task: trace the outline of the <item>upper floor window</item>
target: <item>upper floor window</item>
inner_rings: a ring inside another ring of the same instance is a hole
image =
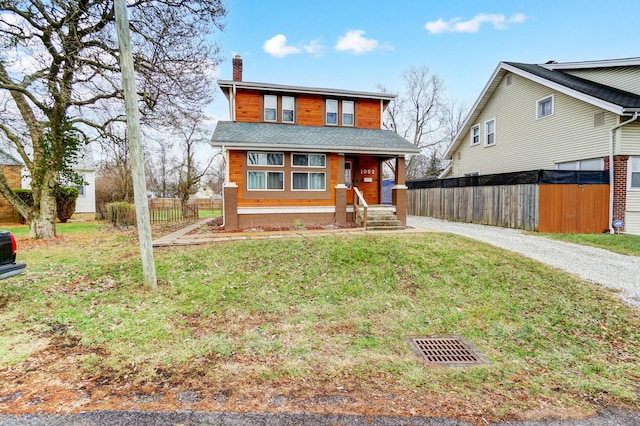
[[[338,100],[328,99],[326,101],[326,125],[338,125]]]
[[[640,189],[640,157],[629,157],[628,163],[629,175],[628,182],[629,180],[629,188]]]
[[[275,153],[253,152],[248,152],[247,157],[247,161],[248,165],[255,166],[284,166],[284,153]]]
[[[78,174],[78,176],[81,180],[83,183],[80,185],[76,185],[77,190],[78,188],[79,197],[84,197],[86,194],[85,190],[85,186],[86,180],[85,181],[86,175],[84,174]]]
[[[292,154],[292,166],[303,167],[326,167],[326,156],[323,154]]]
[[[277,121],[277,96],[273,95],[264,95],[264,121]]]
[[[354,126],[354,101],[342,101],[342,126]]]
[[[485,146],[490,146],[495,145],[496,141],[496,120],[495,118],[485,122]]]
[[[471,128],[470,135],[470,145],[478,145],[480,142],[480,124],[477,124]]]
[[[554,111],[553,103],[554,99],[553,95],[544,98],[537,101],[537,119],[547,116],[552,115]]]
[[[294,123],[294,109],[295,101],[294,97],[284,96],[282,98],[282,122],[289,123]]]

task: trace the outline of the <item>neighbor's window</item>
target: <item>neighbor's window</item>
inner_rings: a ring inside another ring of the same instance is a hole
[[[277,121],[277,96],[273,95],[264,95],[264,121]]]
[[[480,142],[480,126],[479,124],[472,127],[470,133],[470,143],[473,147],[473,145],[478,145]]]
[[[280,171],[248,171],[247,186],[248,190],[284,190],[284,172]]]
[[[485,122],[485,146],[488,146],[495,145],[496,141],[495,133],[496,121],[495,119],[492,119]]]
[[[543,117],[548,116],[553,114],[553,101],[554,99],[552,95],[537,101],[537,117],[538,119]]]
[[[284,96],[282,98],[282,122],[290,123],[294,123],[294,109],[295,101],[294,97]]]
[[[76,185],[77,190],[78,188],[79,197],[84,197],[86,194],[85,189],[85,185],[83,184],[81,185]],[[83,181],[81,182],[86,182],[85,178],[86,178],[85,174],[78,174],[78,177]]]
[[[326,99],[326,125],[337,125],[338,109],[338,101],[336,100]]]
[[[342,126],[354,126],[354,101],[342,101]]]
[[[255,166],[284,166],[284,157],[283,153],[270,153],[252,152],[248,152],[247,157],[247,161],[248,165]]]
[[[326,156],[323,154],[292,154],[292,166],[307,167],[325,167],[326,163]]]
[[[324,191],[326,188],[326,174],[323,172],[292,172],[292,190],[307,190]]]
[[[556,164],[556,170],[585,171],[601,171],[603,168],[603,161],[599,158],[591,159],[575,161],[563,162]]]
[[[636,188],[640,189],[640,157],[630,157],[628,165],[629,171],[629,188]]]

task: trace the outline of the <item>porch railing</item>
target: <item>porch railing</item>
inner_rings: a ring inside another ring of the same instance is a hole
[[[362,223],[362,227],[366,228],[367,225],[368,205],[362,194],[357,187],[353,188],[355,194],[354,199],[354,213],[357,224],[358,220],[358,217],[361,216]],[[360,214],[360,206],[362,206],[363,210],[362,214]]]

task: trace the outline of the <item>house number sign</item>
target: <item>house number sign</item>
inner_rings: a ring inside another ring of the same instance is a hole
[[[360,172],[361,175],[375,175],[376,171],[375,169],[361,169]]]

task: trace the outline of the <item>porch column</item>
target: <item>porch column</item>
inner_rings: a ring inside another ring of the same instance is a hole
[[[405,157],[396,157],[395,185],[392,188],[392,203],[396,208],[396,216],[403,226],[406,226],[407,210],[407,192],[405,172]]]
[[[223,213],[224,217],[224,226],[225,230],[238,230],[238,216],[237,211],[238,187],[236,183],[230,182],[232,183],[226,183],[223,188],[223,195],[224,209]]]
[[[345,184],[345,174],[344,170],[345,164],[345,159],[344,154],[338,154],[337,180],[337,184],[335,187],[335,222],[341,224],[347,222],[346,199],[347,188]]]

